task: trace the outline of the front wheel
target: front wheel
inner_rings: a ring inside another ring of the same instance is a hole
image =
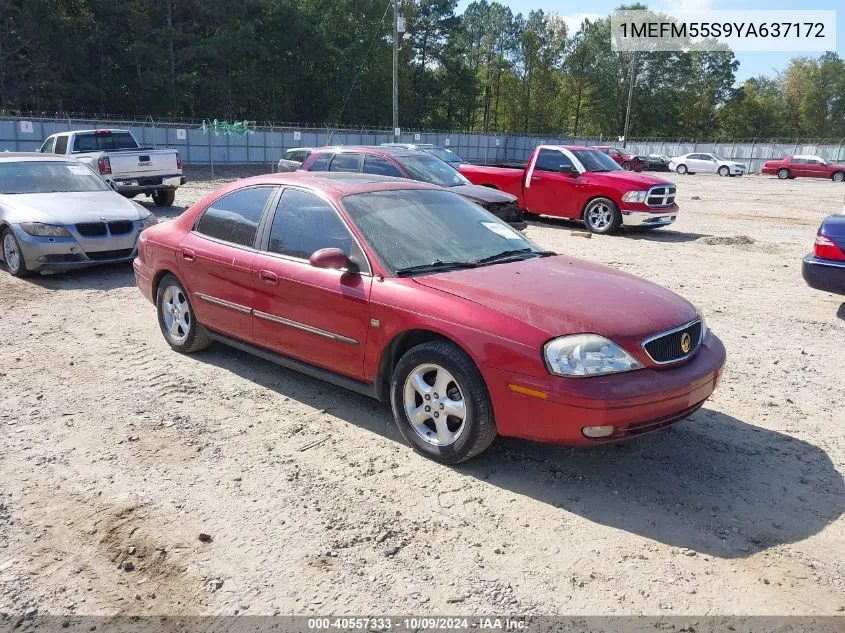
[[[453,343],[445,341],[435,341],[421,344],[411,349],[399,360],[391,378],[391,402],[395,420],[402,435],[418,453],[444,464],[454,464],[468,460],[486,450],[497,436],[490,397],[485,382],[471,358]]]
[[[617,205],[611,200],[607,198],[598,198],[589,202],[584,211],[583,218],[584,223],[591,232],[599,234],[611,234],[616,232],[622,224],[622,215]]]
[[[835,182],[841,182],[845,181],[845,172],[837,171],[839,172],[835,172],[832,176],[832,180]]]
[[[730,171],[728,167],[727,166],[723,166],[718,169],[718,174],[723,177],[726,177],[730,175]]]
[[[164,190],[158,190],[153,192],[152,197],[155,204],[160,207],[168,207],[173,205],[175,199],[176,189],[166,189]]]
[[[630,171],[632,170],[632,165],[630,161],[624,161],[621,165],[622,169]]]
[[[777,177],[780,179],[787,179],[790,177],[790,173],[788,169],[782,168],[777,171]]]
[[[682,175],[687,173],[688,169],[686,165],[682,164],[681,164],[676,167],[676,171],[677,173]]]
[[[2,234],[2,249],[3,259],[9,272],[14,276],[19,277],[27,277],[31,272],[27,267],[17,239],[10,229],[7,228]]]
[[[160,328],[168,344],[176,351],[182,353],[192,353],[208,347],[212,341],[204,327],[196,321],[188,296],[187,292],[175,276],[168,274],[162,280],[158,287],[156,303]]]

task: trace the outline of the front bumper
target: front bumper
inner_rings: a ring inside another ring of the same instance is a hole
[[[813,254],[809,254],[803,259],[802,268],[802,275],[807,284],[811,287],[820,290],[845,295],[845,262],[839,262],[815,257]]]
[[[643,210],[625,209],[621,209],[622,217],[622,224],[625,226],[662,226],[671,224],[676,220],[679,211],[677,205],[672,208]]]
[[[150,193],[161,190],[175,189],[187,182],[186,177],[179,175],[161,177],[114,179],[118,192],[124,194],[131,194]]]
[[[726,359],[725,347],[716,336],[708,332],[697,353],[687,363],[665,369],[647,369],[595,378],[530,377],[502,370],[481,367],[491,396],[499,434],[551,443],[578,445],[622,440],[665,427],[690,415],[712,394],[723,372]],[[586,438],[582,432],[584,426],[614,426],[613,435],[598,439]],[[547,394],[545,398],[514,392],[510,385]]]
[[[68,237],[41,237],[29,235],[16,225],[11,226],[20,246],[21,253],[28,269],[32,271],[56,271],[77,269],[102,264],[130,262],[136,256],[138,236],[140,232],[140,221],[134,221],[131,232],[117,236],[87,237],[80,235],[73,225],[64,226],[72,235]]]

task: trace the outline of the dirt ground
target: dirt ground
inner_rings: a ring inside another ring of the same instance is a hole
[[[486,455],[456,468],[440,466],[413,453],[394,428],[389,407],[219,345],[189,358],[170,351],[158,329],[154,310],[135,288],[130,266],[110,267],[20,281],[0,270],[0,612],[54,614],[702,614],[835,614],[845,609],[845,355],[844,298],[806,288],[799,269],[822,217],[842,208],[845,185],[805,179],[785,182],[759,175],[733,179],[696,175],[676,178],[682,215],[674,226],[656,231],[590,238],[575,224],[553,221],[532,222],[527,234],[541,246],[607,264],[670,287],[698,305],[729,351],[728,370],[716,393],[699,413],[667,430],[615,446],[574,449],[499,439]],[[214,187],[207,184],[180,188],[176,206],[159,214],[170,218]]]

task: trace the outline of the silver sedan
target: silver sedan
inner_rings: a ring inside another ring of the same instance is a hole
[[[118,194],[97,174],[84,164],[72,158],[32,153],[0,153],[0,241],[3,259],[9,272],[19,278],[38,271],[72,269],[102,263],[129,262],[135,257],[139,233],[157,222],[157,218],[141,205]]]

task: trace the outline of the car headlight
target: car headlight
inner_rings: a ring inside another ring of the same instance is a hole
[[[545,345],[543,351],[546,365],[550,373],[569,377],[586,377],[631,371],[643,368],[643,365],[626,351],[608,339],[595,334],[578,334],[561,337],[553,340]]]
[[[21,223],[20,225],[23,231],[32,236],[51,237],[71,237],[70,233],[62,226],[33,222],[31,223]]]
[[[645,201],[647,197],[647,191],[629,191],[622,196],[622,200],[626,202],[636,202],[640,203]]]
[[[140,232],[148,228],[157,224],[159,219],[153,214],[149,213],[146,217],[142,218],[141,221]]]

